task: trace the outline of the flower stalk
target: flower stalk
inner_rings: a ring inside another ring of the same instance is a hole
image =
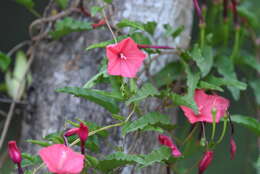
[[[221,143],[223,139],[226,132],[227,125],[228,119],[227,115],[225,115],[224,118],[224,123],[221,135],[217,142],[217,144]]]

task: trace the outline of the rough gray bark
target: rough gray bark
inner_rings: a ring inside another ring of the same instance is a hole
[[[32,89],[29,93],[29,106],[24,117],[22,135],[22,140],[29,139],[42,139],[42,137],[50,133],[64,130],[64,125],[66,120],[74,120],[77,118],[95,122],[101,125],[107,125],[113,123],[109,113],[97,105],[87,101],[65,94],[60,94],[53,91],[57,88],[67,86],[81,86],[96,73],[99,65],[104,54],[104,49],[99,50],[97,49],[87,52],[83,50],[90,44],[106,40],[111,39],[111,35],[107,29],[70,34],[57,41],[43,40],[33,48],[36,53],[35,61],[32,68],[33,80]],[[192,21],[192,0],[136,0],[130,1],[114,0],[114,9],[112,13],[112,23],[116,23],[123,18],[139,21],[157,21],[158,25],[155,36],[153,39],[154,44],[178,47],[186,47],[189,42],[189,38]],[[125,143],[126,152],[133,141],[136,146],[132,147],[131,152],[138,153],[148,153],[157,143],[156,137],[143,134],[126,139],[120,138],[120,130],[115,128],[110,130],[111,134],[102,147],[105,154],[109,153],[113,150],[110,145],[106,146],[108,142],[113,145]],[[163,25],[168,23],[175,28],[185,25],[185,32],[179,37],[174,40],[162,36],[163,30]],[[166,57],[150,67],[151,72],[157,71],[173,57]],[[152,174],[164,173],[159,166],[142,170],[143,174],[147,173]],[[23,144],[24,148],[31,152],[38,152],[34,145]],[[127,174],[131,172],[131,168],[125,168],[122,173]],[[77,17],[82,20],[88,20],[85,16]]]

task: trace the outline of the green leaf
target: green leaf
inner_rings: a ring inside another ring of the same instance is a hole
[[[113,44],[116,42],[114,40],[111,40],[102,42],[94,44],[93,44],[87,47],[86,50],[87,51],[91,49],[98,48],[103,48],[111,44]],[[118,37],[117,36],[117,41],[120,41],[130,36],[126,35],[123,35]]]
[[[50,133],[52,134],[48,134],[48,135],[44,137],[44,139],[50,141],[54,144],[63,144],[64,143],[63,139],[59,133]]]
[[[240,90],[245,90],[247,88],[247,84],[234,79],[229,79],[217,77],[211,75],[209,76],[204,80],[207,82],[217,86],[230,86],[238,88]]]
[[[260,105],[260,80],[259,79],[255,79],[257,80],[252,81],[249,83],[254,92],[254,95],[256,99],[257,104]]]
[[[170,159],[172,156],[170,148],[163,146],[159,148],[154,150],[149,154],[145,155],[142,155],[142,156],[144,159],[144,164],[141,165],[141,167],[145,167],[151,165],[152,165],[157,162],[161,163]]]
[[[255,118],[241,115],[233,115],[231,116],[232,122],[243,125],[244,126],[251,130],[252,132],[259,136],[260,136],[260,122],[257,120]]]
[[[243,18],[247,19],[247,23],[248,21],[250,25],[255,28],[258,26],[258,18],[256,14],[257,13],[255,13],[252,11],[251,11],[247,8],[245,6],[239,5],[237,8],[237,9],[239,16],[243,17]]]
[[[7,70],[11,62],[11,58],[5,54],[0,51],[0,70],[4,72]]]
[[[101,12],[103,8],[99,6],[92,6],[90,12],[92,16],[94,16],[99,12]]]
[[[136,32],[130,35],[133,40],[138,44],[145,44],[150,45],[151,43],[150,39],[148,39],[150,38],[146,36],[142,33],[140,32]]]
[[[33,9],[35,5],[36,4],[32,1],[34,0],[16,0],[16,2],[22,5],[28,9]]]
[[[116,114],[112,114],[112,118],[113,118],[120,121],[124,121],[126,118],[126,117]]]
[[[217,85],[209,83],[205,81],[200,81],[198,87],[199,88],[209,90],[214,90],[222,92],[224,91],[222,88]]]
[[[150,21],[145,24],[143,24],[144,30],[153,36],[157,25],[157,23],[153,21]]]
[[[22,153],[22,157],[23,159],[21,164],[23,168],[38,164],[40,164],[42,161],[38,155],[31,155],[27,153]]]
[[[113,0],[102,0],[105,2],[109,4],[111,4]]]
[[[191,53],[191,56],[194,61],[195,61],[201,72],[203,78],[204,77],[210,72],[210,71],[212,67],[213,63],[213,51],[211,47],[207,46],[204,47],[203,50],[200,49],[198,45],[196,45],[193,49]]]
[[[229,57],[224,56],[220,56],[219,58],[218,56],[216,63],[218,71],[221,75],[223,75],[226,80],[233,81],[237,81],[237,77],[235,72],[234,65],[232,61]],[[235,100],[238,100],[240,96],[240,88],[236,86],[227,86],[232,95]]]
[[[260,64],[255,57],[249,55],[247,56],[241,56],[241,59],[239,60],[243,61],[241,62],[249,66],[259,72],[260,72]]]
[[[86,155],[87,166],[90,167],[94,167],[95,169],[97,165],[98,167],[99,162],[98,159],[92,156],[88,155]]]
[[[100,105],[112,113],[118,113],[119,111],[118,105],[117,104],[114,99],[106,95],[104,95],[104,91],[97,90],[91,89],[87,89],[75,87],[66,87],[64,88],[60,88],[56,90],[56,92],[60,92],[72,94],[78,97],[81,97],[88,100]]]
[[[149,113],[134,121],[124,125],[122,128],[122,132],[123,136],[130,132],[136,131],[138,130],[142,130],[148,126],[159,127],[167,130],[171,130],[174,129],[175,126],[172,124],[170,119],[167,115],[159,114],[161,113],[151,112],[153,113]]]
[[[182,96],[178,94],[174,93],[171,93],[171,99],[174,101],[172,102],[178,106],[186,106],[190,108],[194,111],[198,110],[197,109],[197,106],[195,102],[194,103],[194,99],[191,99],[189,96],[185,95],[187,96]]]
[[[122,20],[118,23],[115,25],[120,28],[129,27],[136,29],[138,29],[144,31],[145,31],[145,29],[142,23],[135,21],[131,21],[127,19],[124,19]]]
[[[149,83],[145,83],[141,88],[141,89],[137,91],[136,95],[132,96],[129,100],[127,100],[126,104],[129,105],[130,103],[140,101],[148,97],[152,96],[159,95],[159,91],[154,87],[153,86],[153,85]]]
[[[38,140],[34,140],[28,139],[30,140],[26,140],[26,142],[39,145],[42,147],[46,147],[52,145],[50,143],[43,141]]]
[[[116,152],[114,153],[109,155],[105,157],[105,159],[99,161],[99,164],[97,166],[98,169],[102,171],[107,173],[112,170],[117,168],[120,167],[127,165],[136,164],[143,164],[143,158],[142,158],[137,155],[131,155],[121,152]]]
[[[62,9],[66,9],[68,5],[68,0],[56,0],[56,1]]]
[[[101,70],[98,74],[97,74],[90,79],[83,87],[83,88],[87,88],[88,89],[93,87],[105,77],[108,77],[106,69]]]
[[[54,39],[58,39],[65,35],[70,34],[68,33],[75,32],[91,30],[92,28],[92,26],[90,22],[80,21],[74,19],[70,17],[67,17],[63,19],[58,21],[55,25],[55,27],[54,31],[50,32],[50,34]]]
[[[25,88],[25,81],[23,78],[26,72],[27,66],[27,59],[25,54],[21,51],[19,51],[18,53],[17,51],[16,57],[13,74],[9,71],[7,72],[5,76],[5,80],[7,88],[7,91],[8,93],[13,99],[20,100],[24,92]],[[21,89],[19,94],[18,91],[20,85],[21,85]]]
[[[184,31],[185,27],[183,26],[178,27],[177,29],[173,29],[171,25],[167,24],[163,25],[163,26],[165,30],[165,35],[164,33],[165,37],[169,37],[170,36],[174,39],[178,36]]]
[[[182,74],[183,70],[183,68],[182,64],[178,61],[169,63],[161,70],[152,77],[153,78],[155,82],[157,87],[159,88],[165,85],[167,85],[180,78]]]

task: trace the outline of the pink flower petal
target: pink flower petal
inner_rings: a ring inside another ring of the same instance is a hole
[[[158,136],[158,141],[159,139],[160,144],[164,145],[170,148],[171,148],[172,152],[172,154],[174,157],[178,157],[182,156],[181,152],[179,150],[175,144],[174,144],[170,138],[166,136],[161,134],[161,135]]]
[[[50,147],[42,148],[39,152],[39,154],[41,158],[47,166],[50,172],[60,174],[77,174],[81,172],[83,168],[84,160],[84,155],[75,152],[71,149],[62,144],[56,144],[49,146]]]
[[[207,122],[212,123],[213,121],[212,110],[215,109],[216,109],[216,123],[218,123],[222,116],[223,117],[224,116],[229,106],[229,101],[226,99],[220,96],[216,95],[209,95],[204,92],[206,91],[200,90],[196,90],[194,96],[195,103],[197,104],[198,109],[199,113],[196,115],[192,109],[185,106],[180,106],[183,111],[184,111],[184,115],[188,118],[189,122],[193,124],[193,123],[198,122]]]
[[[134,40],[129,37],[129,38],[124,39],[118,43],[109,45],[106,48],[106,54],[108,58],[108,74],[113,75],[119,75],[125,77],[134,78],[136,75],[141,66],[143,61],[147,56],[145,53],[140,50]]]

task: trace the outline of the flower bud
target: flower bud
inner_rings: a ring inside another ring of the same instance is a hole
[[[81,141],[85,142],[87,140],[88,136],[88,127],[82,123],[80,123],[80,126],[78,131],[78,135]]]
[[[79,129],[80,128],[73,128],[71,129],[70,129],[64,133],[65,138],[66,137],[74,135],[78,133]]]
[[[237,149],[236,144],[233,138],[234,137],[231,137],[230,142],[230,151],[231,159],[233,160],[235,156],[236,150]]]
[[[16,141],[9,141],[8,144],[8,152],[11,159],[15,164],[20,164],[22,160],[21,152],[20,151],[16,144]]]
[[[180,157],[182,155],[178,148],[177,147],[170,139],[170,138],[164,135],[160,135],[159,134],[158,139],[160,143],[160,144],[164,145],[168,147],[172,150],[172,155],[175,157]]]
[[[214,152],[209,150],[210,151],[207,151],[205,152],[203,157],[199,164],[199,174],[203,174],[203,173],[207,168],[210,164],[213,158],[213,156]]]

